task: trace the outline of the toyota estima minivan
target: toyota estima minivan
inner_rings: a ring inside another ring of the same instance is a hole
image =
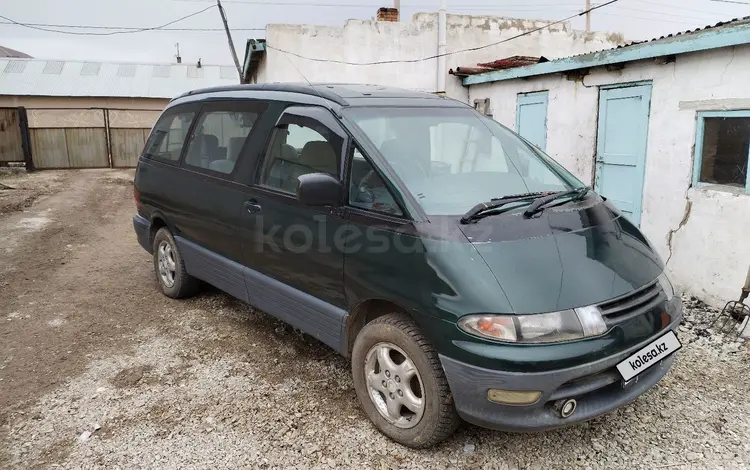
[[[296,327],[350,358],[355,389],[363,410],[381,432],[405,446],[427,447],[449,437],[461,420],[505,431],[534,431],[569,425],[609,412],[643,394],[667,373],[680,346],[674,331],[681,320],[682,307],[651,244],[622,212],[520,136],[462,103],[433,95],[377,86],[267,84],[204,89],[186,94],[170,102],[148,139],[136,173],[134,226],[140,244],[152,254],[157,279],[165,295],[176,298],[193,295],[204,281]]]

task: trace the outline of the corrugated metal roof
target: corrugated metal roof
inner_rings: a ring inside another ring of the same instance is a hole
[[[750,44],[750,15],[694,29],[671,34],[643,41],[633,41],[616,47],[559,58],[542,63],[515,67],[475,74],[466,74],[463,79],[463,85],[472,85],[497,81],[508,80],[568,71],[645,59],[714,49],[742,44]]]
[[[497,70],[521,66],[525,66],[549,61],[546,57],[517,56],[517,55],[506,58],[497,60],[491,62],[479,63],[476,65],[479,67],[483,67]]]
[[[518,56],[517,55],[506,58],[484,63],[478,63],[476,67],[470,67],[462,66],[458,67],[454,70],[450,68],[449,74],[463,77],[480,74],[496,70],[500,70],[543,63],[550,61],[545,57]]]
[[[150,64],[110,63],[0,58],[0,95],[25,96],[123,97],[172,98],[191,90],[215,86],[239,84],[239,79],[236,72],[232,75],[228,74],[224,66],[204,65],[200,68],[192,64]]]
[[[718,22],[718,23],[690,30],[682,31],[646,40],[632,41],[626,43],[612,48],[604,49],[595,52],[583,53],[567,57],[577,57],[605,51],[621,49],[636,45],[647,43],[651,43],[675,37],[690,35],[703,31],[713,29],[719,27],[730,26],[750,21],[750,16],[744,16],[746,17],[736,18],[730,20]]]

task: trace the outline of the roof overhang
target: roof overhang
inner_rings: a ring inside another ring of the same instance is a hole
[[[723,28],[719,27],[638,44],[560,59],[533,65],[489,72],[465,77],[462,81],[464,86],[516,79],[597,67],[659,57],[709,50],[746,44],[750,43],[750,21]]]
[[[245,54],[243,65],[242,76],[243,80],[242,83],[249,83],[251,78],[256,74],[261,61],[265,55],[266,49],[266,43],[265,39],[247,39]]]

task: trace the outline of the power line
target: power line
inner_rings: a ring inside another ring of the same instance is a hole
[[[141,27],[111,26],[79,25],[65,24],[28,23],[24,23],[19,26],[32,26],[54,28],[85,29],[114,30],[124,30],[141,32],[145,28]],[[151,31],[185,31],[208,32],[212,32],[217,31],[224,32],[224,28],[158,28]],[[267,28],[231,28],[232,31],[265,31]],[[0,25],[19,25],[17,22],[7,21],[0,21]]]
[[[621,18],[627,18],[644,20],[660,22],[665,23],[669,23],[689,25],[695,26],[697,24],[695,21],[691,22],[685,21],[670,20],[661,18],[651,18],[639,16],[626,15],[620,14],[614,13],[616,14],[608,13],[599,13],[602,15]]]
[[[295,2],[267,0],[224,0],[224,3],[255,5],[304,6],[329,7],[360,8],[367,8],[369,9],[383,7],[383,4],[361,4],[343,3]],[[579,6],[579,4],[572,3],[562,4],[558,3],[530,5],[526,4],[489,5],[474,4],[456,6],[456,8],[468,8],[505,9],[508,7],[542,7]],[[435,8],[435,4],[416,4],[402,6],[402,8]],[[207,3],[213,0],[172,0],[172,1],[192,3]]]
[[[488,44],[444,53],[422,58],[414,59],[398,60],[400,59],[368,62],[352,62],[337,60],[307,57],[300,54],[275,47],[267,42],[265,47],[306,60],[317,62],[333,63],[346,65],[363,66],[403,63],[415,63],[435,59],[440,57],[447,56],[484,49],[508,42],[539,31],[580,16],[590,12],[618,2],[620,0],[611,0],[607,2],[570,16],[547,24],[503,40]]]
[[[632,0],[639,3],[640,3],[658,6],[674,9],[695,12],[714,15],[721,16],[726,16],[725,14],[720,12],[703,10],[684,7],[675,5],[671,5],[663,3],[654,2],[646,0]]]
[[[45,27],[34,26],[28,23],[19,22],[7,17],[0,15],[0,18],[4,19],[13,24],[37,30],[56,33],[83,36],[108,36],[120,34],[127,34],[158,30],[202,13],[216,7],[216,5],[211,5],[201,10],[185,16],[176,19],[159,26],[150,27],[130,30],[102,32],[87,32],[67,31],[54,29],[50,29]]]
[[[684,15],[676,13],[669,13],[660,11],[648,10],[634,8],[622,7],[618,6],[612,8],[619,10],[623,10],[656,15],[662,15],[672,17],[691,19],[703,21],[710,21],[703,17],[697,17],[688,15]]]

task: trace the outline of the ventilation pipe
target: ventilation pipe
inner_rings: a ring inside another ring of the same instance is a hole
[[[440,6],[438,14],[438,47],[437,70],[437,93],[441,94],[445,94],[445,87],[447,71],[446,58],[446,32],[447,28],[446,11],[446,0],[440,0]]]

